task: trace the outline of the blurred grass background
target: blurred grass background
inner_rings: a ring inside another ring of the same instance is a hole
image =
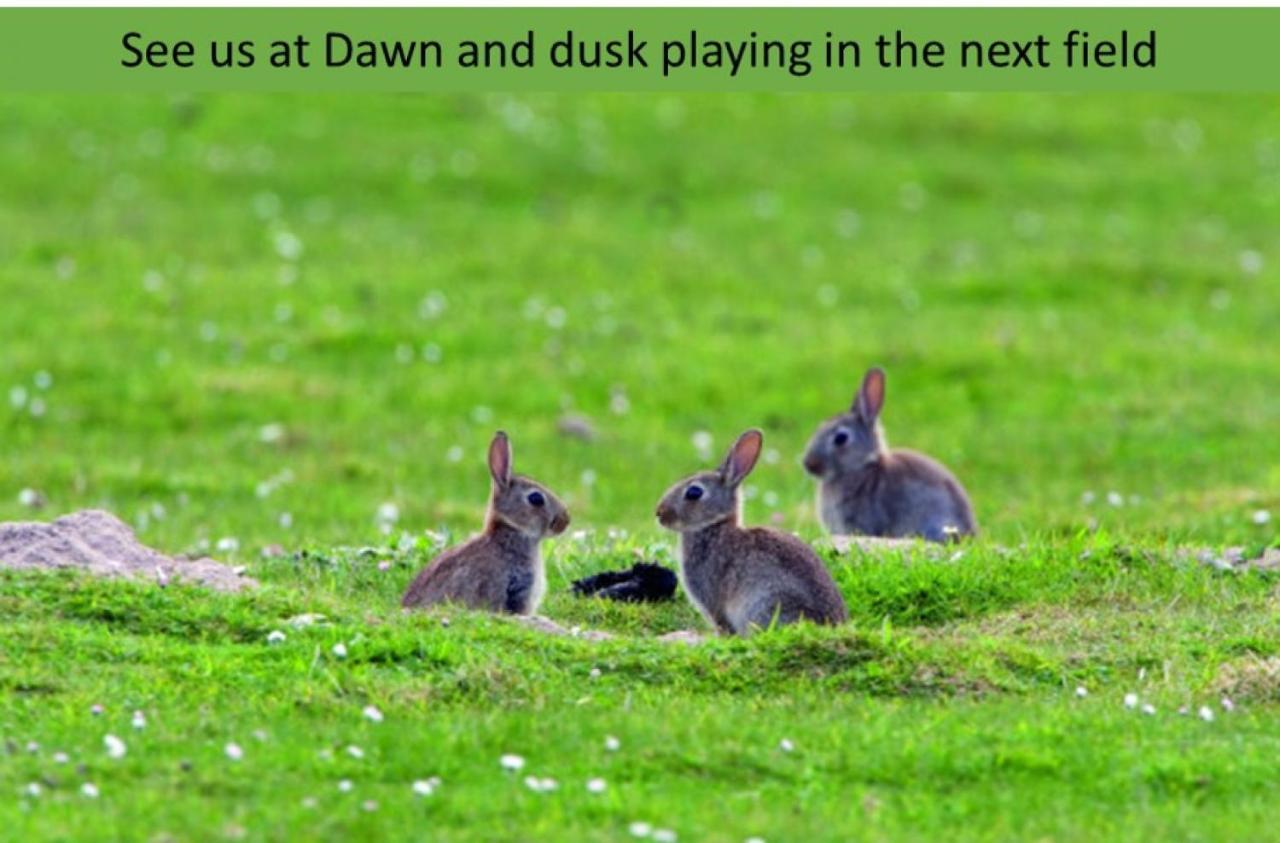
[[[965,95],[889,96],[203,96],[11,97],[0,100],[0,432],[0,518],[28,517],[18,492],[38,490],[55,512],[102,504],[141,526],[145,539],[178,550],[232,536],[241,547],[365,541],[397,513],[396,528],[475,527],[488,489],[482,452],[495,427],[511,431],[518,467],[564,494],[579,526],[653,530],[652,505],[668,483],[718,457],[742,427],[762,425],[770,453],[753,478],[747,517],[817,535],[810,483],[797,459],[816,423],[846,406],[867,365],[887,367],[889,441],[928,451],[950,465],[971,490],[985,532],[1001,542],[1099,524],[1120,535],[1243,541],[1273,532],[1253,514],[1280,504],[1280,382],[1275,331],[1280,315],[1280,122],[1271,97]],[[564,415],[586,416],[598,437],[589,443],[556,432]]]

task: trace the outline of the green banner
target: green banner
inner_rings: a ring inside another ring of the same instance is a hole
[[[550,90],[1043,90],[1138,90],[1263,91],[1280,89],[1280,9],[992,8],[729,9],[619,8],[465,9],[105,8],[47,9],[0,9],[0,88],[12,91],[365,90],[404,91]]]

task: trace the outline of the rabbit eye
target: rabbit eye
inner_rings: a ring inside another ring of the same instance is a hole
[[[837,447],[842,447],[848,443],[850,437],[848,432],[844,430],[840,430],[836,432],[833,441]]]
[[[684,496],[685,500],[695,501],[699,499],[703,496],[704,492],[703,488],[699,485],[695,484],[691,484],[685,491]]]
[[[528,493],[527,500],[533,507],[541,507],[545,505],[545,496],[539,491],[535,490]]]

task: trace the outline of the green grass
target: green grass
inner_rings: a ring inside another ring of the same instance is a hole
[[[0,822],[15,839],[262,839],[621,840],[637,820],[698,840],[1264,839],[1274,831],[1280,701],[1280,590],[1272,573],[1225,574],[1177,560],[1180,545],[1273,545],[1280,490],[1275,328],[1280,321],[1280,128],[1269,100],[1243,97],[909,96],[225,97],[3,98],[0,112],[0,519],[30,518],[18,491],[40,490],[51,514],[100,505],[135,523],[146,543],[246,564],[264,587],[241,597],[36,574],[0,574]],[[670,563],[674,538],[653,524],[652,507],[668,483],[706,464],[693,435],[711,433],[715,458],[748,425],[762,426],[771,455],[752,476],[746,517],[797,531],[823,550],[853,615],[844,629],[795,628],[687,647],[653,639],[702,624],[689,605],[621,606],[571,598],[569,580],[643,556]],[[961,552],[839,556],[821,538],[798,454],[818,421],[846,406],[864,368],[887,367],[889,439],[943,458],[969,486],[985,534]],[[506,620],[459,612],[401,615],[397,595],[440,546],[477,528],[487,488],[482,451],[496,426],[512,433],[517,467],[559,491],[574,513],[571,535],[545,545],[551,590],[543,611],[564,625],[614,632],[607,642],[548,636]],[[599,436],[589,443],[556,432],[565,413],[589,416]],[[521,784],[524,774],[555,777],[560,789],[539,795]],[[322,612],[328,623],[295,631],[288,618]],[[105,733],[129,743],[124,759],[107,758]],[[434,796],[414,796],[412,781],[440,776]],[[1128,692],[1157,707],[1153,717],[1123,706]],[[502,772],[504,752],[527,758],[520,775]],[[388,502],[400,513],[385,535],[376,514]]]

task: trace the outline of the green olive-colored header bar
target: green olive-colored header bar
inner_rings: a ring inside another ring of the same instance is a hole
[[[30,9],[0,9],[0,89],[8,91],[373,90],[396,91],[566,90],[900,90],[1119,90],[1280,91],[1280,9],[1153,9],[1145,8],[959,9],[491,8],[158,9],[154,8]]]

